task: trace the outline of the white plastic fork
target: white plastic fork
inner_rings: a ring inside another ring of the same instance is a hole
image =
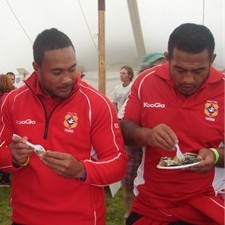
[[[34,149],[34,151],[39,157],[43,157],[46,151],[45,150],[43,146],[39,145],[35,145],[33,144],[28,141],[26,141],[25,144],[26,144]],[[15,134],[13,134],[14,138],[15,136],[21,138],[19,135]]]
[[[35,145],[31,143],[28,141],[26,141],[26,144],[34,149],[34,151],[39,157],[43,157],[46,151],[45,150],[43,146],[39,145]]]
[[[185,159],[185,158],[180,149],[178,144],[175,144],[176,150],[177,148],[176,152],[176,156],[179,160],[180,161],[184,161]]]

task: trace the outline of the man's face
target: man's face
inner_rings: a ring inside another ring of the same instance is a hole
[[[48,94],[54,98],[67,98],[71,93],[73,89],[74,84],[76,81],[76,58],[74,49],[71,47],[66,48],[46,51],[44,55],[43,60],[41,65],[37,65],[34,61],[33,66],[39,77],[40,85],[44,93]]]
[[[7,74],[7,76],[11,81],[12,84],[16,83],[15,82],[15,75],[11,74]]]
[[[173,53],[172,57],[169,61],[170,71],[170,75],[174,83],[176,88],[179,92],[185,96],[189,96],[194,94],[203,84],[208,79],[209,75],[210,67],[215,57],[214,55],[212,60],[209,57],[209,55],[207,50],[205,50],[200,53],[195,54],[182,51],[179,50],[175,48],[173,51]]]
[[[126,84],[128,82],[129,83],[131,79],[130,75],[129,75],[127,70],[124,68],[120,70],[120,78],[123,83],[125,82]]]

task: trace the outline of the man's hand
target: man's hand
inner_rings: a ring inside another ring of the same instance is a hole
[[[84,167],[82,162],[73,157],[71,154],[58,152],[48,150],[43,158],[41,158],[42,162],[48,167],[60,175],[65,177],[68,178],[75,178],[75,179],[79,178],[83,175],[84,171]]]
[[[13,136],[12,138],[12,142],[10,143],[9,148],[10,149],[12,153],[13,163],[16,166],[20,166],[27,162],[28,159],[31,155],[34,152],[32,148],[25,144],[27,137],[21,138]]]
[[[206,173],[213,169],[214,167],[215,156],[214,155],[212,151],[207,148],[203,148],[201,149],[200,149],[198,153],[198,157],[200,157],[203,161],[200,163],[192,167],[186,169],[188,170],[200,173]]]
[[[160,124],[151,129],[152,128],[142,127],[135,123],[129,120],[121,120],[120,123],[124,140],[126,145],[134,147],[139,147],[146,146],[148,145],[154,147],[158,147],[167,150],[171,150],[175,149],[175,143],[178,143],[178,139],[176,135],[173,131],[168,125],[164,124]]]
[[[170,127],[165,124],[159,124],[149,131],[149,133],[146,137],[146,140],[147,144],[154,147],[158,147],[167,150],[174,150],[175,148],[175,144],[178,143],[178,139],[176,135]]]

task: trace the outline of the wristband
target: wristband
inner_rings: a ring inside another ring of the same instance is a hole
[[[81,181],[85,181],[87,176],[86,169],[84,167],[84,171],[81,177],[79,177],[80,182]]]
[[[29,161],[29,157],[28,157],[25,163],[24,163],[19,166],[23,167],[26,167],[28,165]]]
[[[84,172],[83,170],[82,176],[81,176],[75,179],[77,180],[85,182],[84,181],[86,180],[87,174],[85,167],[84,168]]]
[[[215,165],[218,161],[220,156],[218,150],[215,148],[209,148],[213,153],[215,158],[214,163]]]

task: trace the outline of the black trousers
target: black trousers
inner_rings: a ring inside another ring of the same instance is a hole
[[[143,216],[135,212],[131,212],[131,213],[126,220],[126,225],[131,225],[135,223],[137,221]]]
[[[138,214],[135,212],[131,212],[131,213],[127,219],[126,220],[126,225],[132,225],[142,217],[142,215]],[[170,225],[192,225],[194,224],[190,224],[182,221],[176,221],[178,222],[174,222],[167,224]]]
[[[177,221],[179,222],[175,222],[168,224],[171,225],[192,225],[194,224],[190,224],[182,221]]]

